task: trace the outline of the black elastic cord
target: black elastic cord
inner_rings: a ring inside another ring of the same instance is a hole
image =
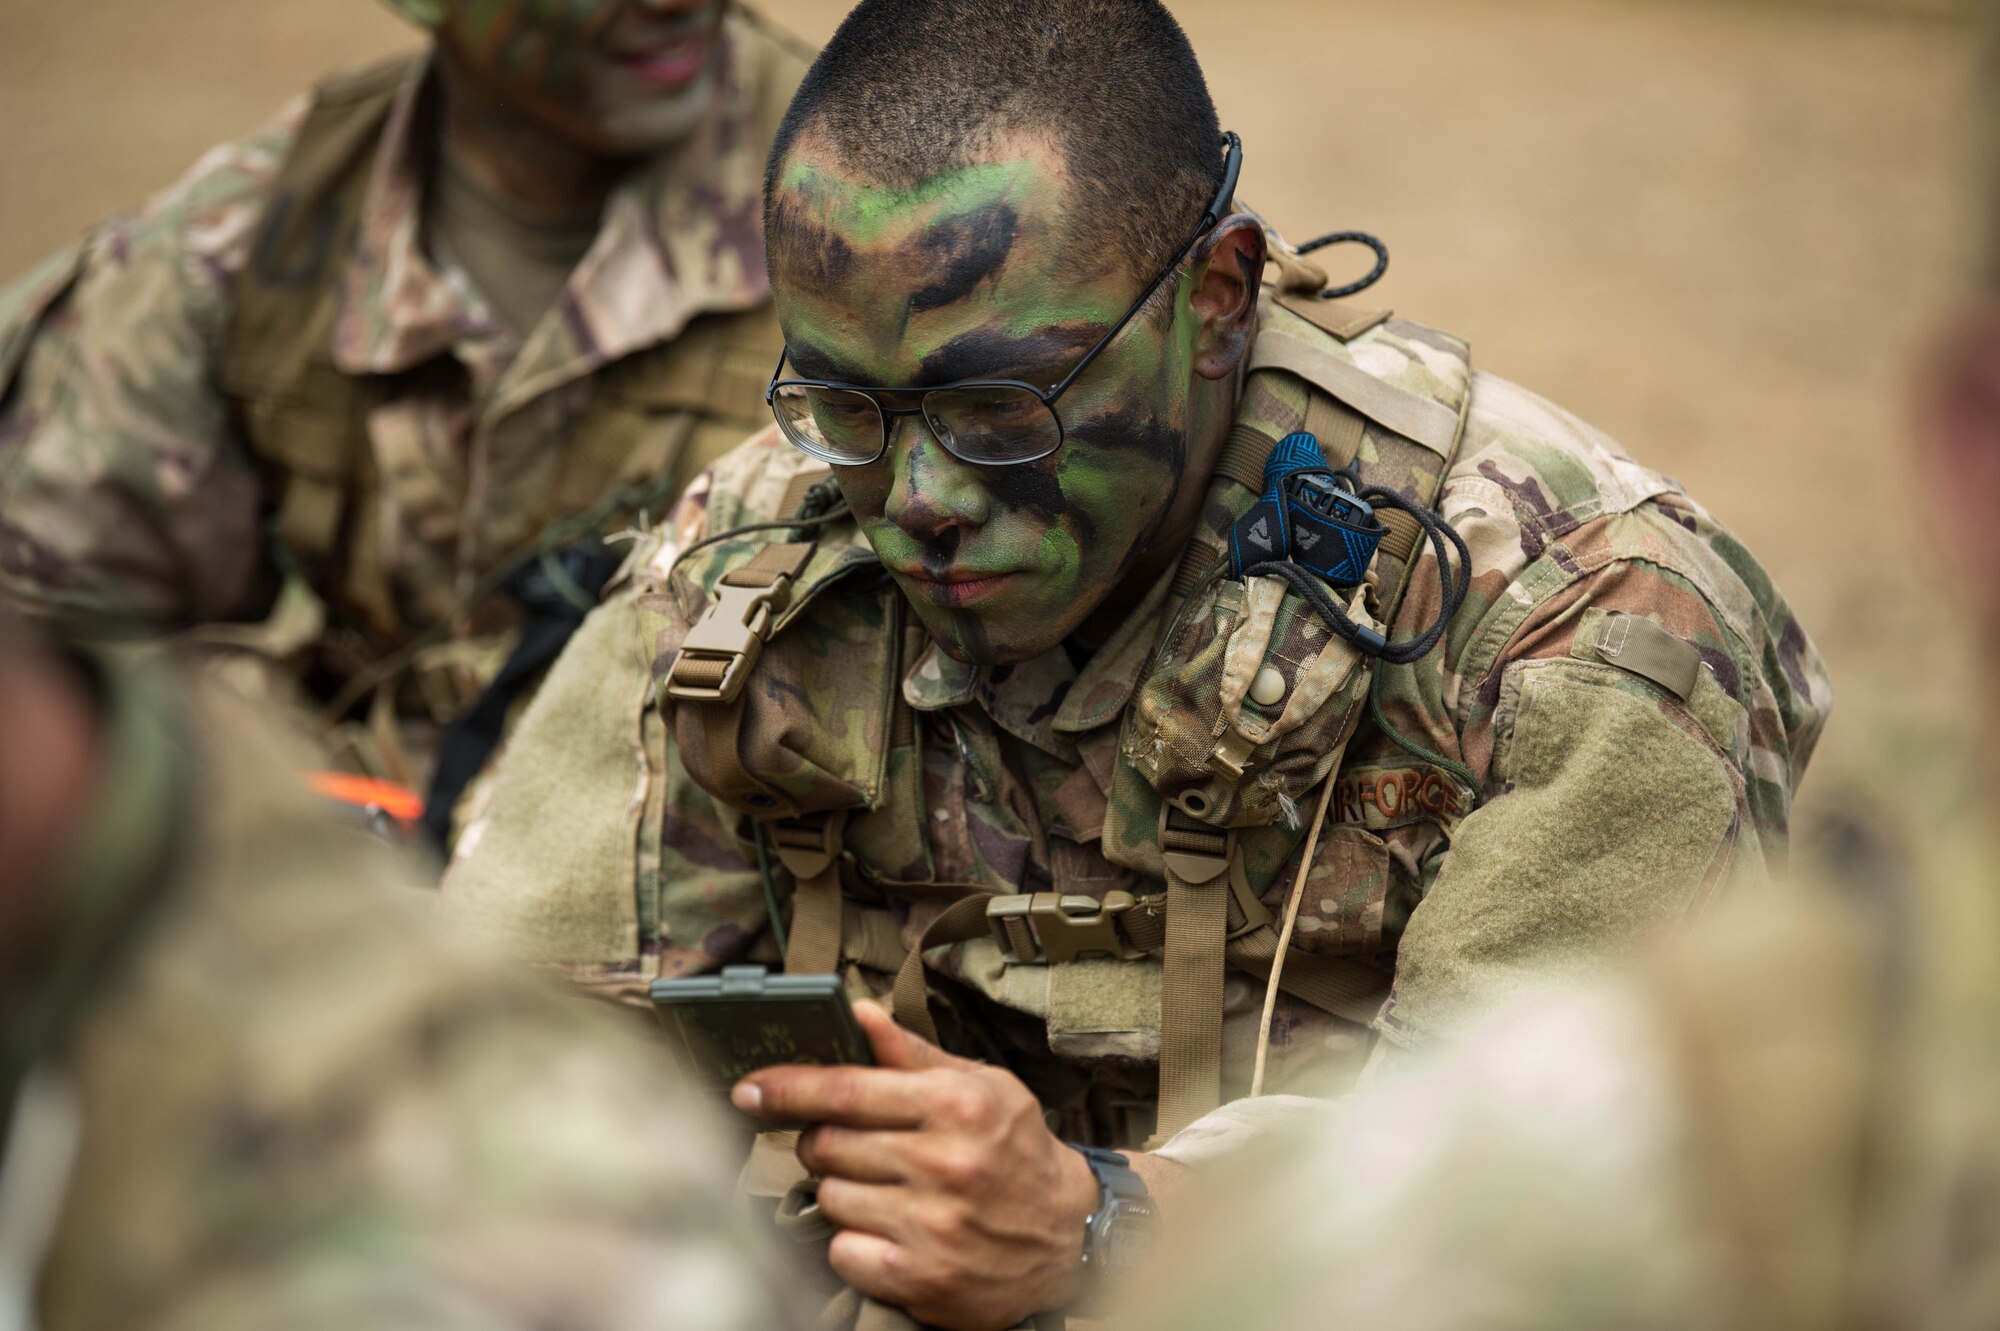
[[[687,559],[704,549],[739,536],[755,532],[778,530],[795,531],[821,526],[848,516],[850,510],[843,501],[833,508],[813,516],[796,516],[791,519],[744,524],[721,532],[694,543],[679,553],[668,570],[668,577],[672,576]],[[807,499],[801,508],[813,505],[813,491],[809,490]]]
[[[1389,255],[1385,243],[1370,233],[1359,231],[1341,231],[1322,236],[1298,246],[1297,253],[1305,255],[1326,247],[1338,244],[1359,244],[1373,251],[1376,261],[1370,272],[1357,281],[1323,290],[1320,295],[1325,299],[1339,299],[1356,294],[1371,287],[1384,276],[1389,265]]]

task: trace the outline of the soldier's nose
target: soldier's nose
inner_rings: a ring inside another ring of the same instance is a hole
[[[884,515],[902,529],[921,539],[949,529],[977,527],[985,523],[990,511],[990,498],[974,467],[953,456],[940,445],[919,417],[899,417],[890,437],[888,457],[894,476],[885,504]]]

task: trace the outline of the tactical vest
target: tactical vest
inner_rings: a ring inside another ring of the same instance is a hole
[[[1337,771],[1366,710],[1375,662],[1327,630],[1279,578],[1227,579],[1227,530],[1203,523],[1173,578],[1163,632],[1125,714],[1101,840],[1104,858],[1158,886],[1128,893],[995,893],[987,886],[898,881],[876,850],[885,825],[923,821],[918,728],[899,685],[928,640],[892,582],[859,575],[880,566],[851,521],[807,541],[750,532],[689,553],[667,590],[677,607],[659,641],[658,701],[689,776],[719,800],[754,821],[794,881],[786,970],[831,972],[845,955],[895,974],[894,1011],[904,1025],[935,1036],[925,952],[988,938],[1008,966],[1159,967],[1159,1134],[1168,1135],[1219,1104],[1224,971],[1232,968],[1268,981],[1280,936],[1267,892],[1289,893],[1300,843],[1322,830],[1297,812]],[[1427,380],[1451,386],[1428,396],[1371,374],[1353,353],[1388,316],[1324,301],[1295,256],[1284,256],[1267,291],[1242,399],[1290,403],[1291,427],[1314,433],[1333,468],[1354,461],[1364,484],[1384,486],[1430,512],[1458,447],[1471,394],[1468,349],[1452,336],[1399,323],[1397,332],[1453,371]],[[1365,1025],[1380,1010],[1391,976],[1373,960],[1292,949],[1280,969],[1282,990],[1325,1011]],[[1421,525],[1403,513],[1377,510],[1389,531],[1345,609],[1377,632],[1393,623],[1422,540]],[[1264,465],[1278,440],[1241,414],[1210,482],[1203,512],[1242,515],[1264,488]],[[879,707],[842,710],[837,744],[801,716],[798,701],[825,672],[880,682]],[[870,920],[870,904],[898,897],[950,901],[913,951],[900,953],[895,929]],[[788,513],[824,469],[796,474],[779,510]],[[813,615],[829,598],[859,599],[856,614]],[[1343,864],[1332,835],[1317,841],[1315,864]]]
[[[380,559],[379,506],[372,501],[388,458],[379,457],[367,427],[369,413],[404,385],[461,372],[445,357],[396,376],[352,376],[335,367],[330,349],[360,215],[393,103],[420,60],[402,58],[322,83],[280,170],[245,268],[237,279],[216,375],[243,437],[267,475],[276,549],[347,622],[369,627],[376,651],[403,644],[428,625],[402,623]],[[559,446],[567,456],[533,526],[540,533],[584,513],[602,535],[649,506],[656,513],[702,468],[764,423],[762,384],[782,342],[769,304],[753,311],[700,315],[669,342],[646,348],[595,374],[589,404]],[[788,90],[781,79],[765,77],[754,133],[773,136]]]

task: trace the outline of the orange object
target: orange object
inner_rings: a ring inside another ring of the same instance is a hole
[[[363,809],[378,809],[401,823],[414,823],[422,814],[424,802],[420,795],[401,784],[345,773],[320,771],[305,773],[309,787],[320,796]]]

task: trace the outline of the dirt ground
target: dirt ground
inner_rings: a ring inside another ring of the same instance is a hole
[[[1952,564],[1926,547],[1923,495],[1905,477],[1907,387],[1929,331],[1963,276],[1969,28],[1940,18],[1751,3],[1673,4],[1658,0],[1176,0],[1171,0],[1202,53],[1225,118],[1248,145],[1243,195],[1297,238],[1357,226],[1383,235],[1396,263],[1373,299],[1471,338],[1477,361],[1575,409],[1621,439],[1638,457],[1683,479],[1765,561],[1831,660],[1842,699],[1800,807],[1809,824],[1858,808],[1902,816],[1962,790],[1973,671],[1948,607]],[[0,0],[0,272],[13,272],[112,208],[168,181],[209,142],[252,127],[319,70],[411,43],[410,33],[370,0],[275,4],[262,0]],[[836,0],[771,0],[764,8],[807,36],[824,37],[845,7]]]

